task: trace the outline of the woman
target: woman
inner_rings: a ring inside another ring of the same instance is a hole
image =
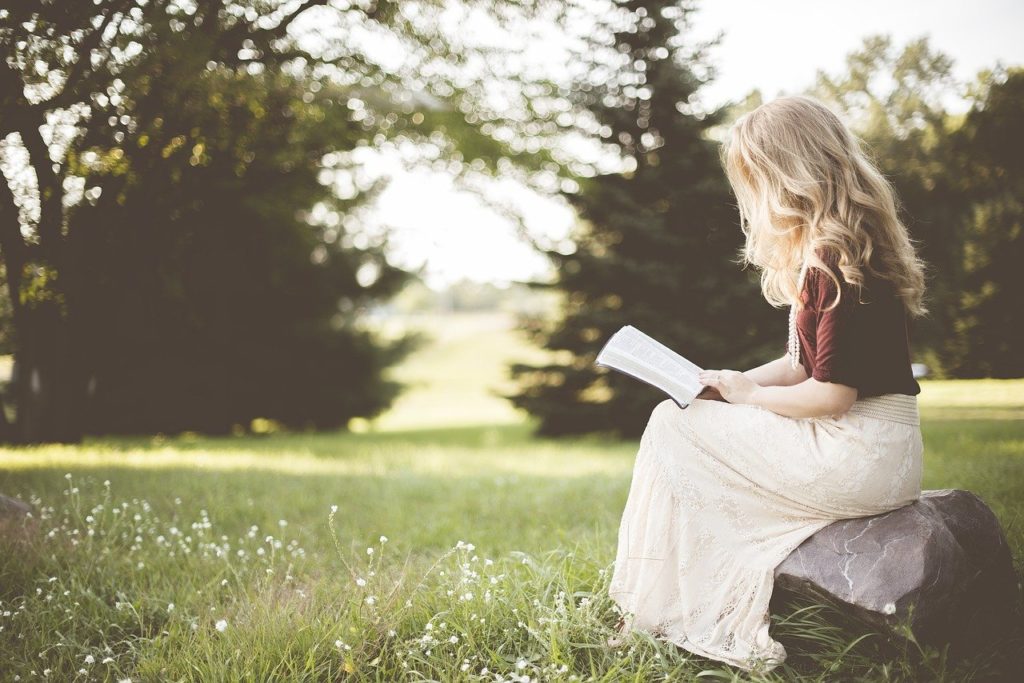
[[[684,410],[668,399],[655,407],[642,438],[621,523],[610,594],[621,612],[620,634],[641,629],[692,652],[748,670],[771,670],[787,657],[784,647],[769,636],[769,604],[776,567],[806,538],[835,520],[880,514],[916,501],[921,492],[923,445],[915,396],[921,391],[911,372],[907,319],[923,314],[923,265],[899,219],[891,186],[863,153],[858,140],[832,111],[812,97],[792,96],[766,103],[735,122],[722,149],[723,163],[736,196],[745,237],[744,261],[760,269],[764,297],[775,306],[790,304],[790,334],[784,356],[746,372],[710,369],[700,375],[706,390]]]

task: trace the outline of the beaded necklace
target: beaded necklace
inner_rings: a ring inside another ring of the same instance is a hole
[[[793,302],[790,307],[787,349],[792,369],[796,370],[800,368],[799,351],[800,346],[799,343],[796,321],[797,313],[797,303],[803,288],[803,284],[807,268],[807,262],[805,260],[798,277],[797,286],[797,301]]]

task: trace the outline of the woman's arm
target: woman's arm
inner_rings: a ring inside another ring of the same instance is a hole
[[[804,381],[809,377],[801,364],[795,370],[791,367],[788,354],[779,358],[744,372],[747,377],[762,386],[790,386]]]
[[[834,415],[846,412],[857,398],[857,388],[808,378],[799,383],[789,386],[762,386],[752,380],[744,373],[731,370],[711,370],[700,373],[700,380],[703,384],[714,387],[728,402],[760,406],[781,415],[798,418]]]
[[[743,402],[760,406],[779,414],[791,417],[816,417],[846,413],[857,398],[858,392],[856,388],[829,382],[822,382],[809,378],[799,384],[788,386],[756,386]]]
[[[807,379],[807,375],[802,365],[795,370],[791,367],[788,356],[784,356],[742,373],[760,386],[790,386],[801,382]],[[711,386],[707,386],[695,397],[708,400],[726,401],[719,391]]]

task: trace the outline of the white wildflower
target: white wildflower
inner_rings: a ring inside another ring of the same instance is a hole
[[[380,543],[384,543],[388,542],[388,538],[385,535],[381,535],[379,539]]]
[[[87,655],[84,659],[85,664],[93,664],[95,661],[94,656],[90,654],[91,655]]]
[[[331,512],[332,514],[337,513],[338,509],[338,505],[334,504],[336,505],[331,505]]]
[[[215,626],[216,630],[220,632],[224,632],[227,628],[228,624],[226,620],[222,619],[216,622]]]
[[[375,604],[376,600],[375,596],[371,595],[365,599],[366,604],[371,605],[371,606]]]
[[[366,580],[361,577],[360,577],[356,579],[356,584],[361,587],[365,586],[366,584]]]
[[[893,602],[889,602],[884,605],[882,610],[884,614],[890,615],[895,613],[896,607]]]
[[[374,549],[371,547],[367,547],[366,551],[367,555],[371,555],[374,553]]]

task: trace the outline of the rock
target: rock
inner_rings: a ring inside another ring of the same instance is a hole
[[[20,519],[22,517],[31,514],[32,510],[31,506],[19,500],[2,495],[0,495],[0,517],[7,519],[12,518]]]
[[[0,495],[0,536],[6,539],[25,540],[38,525],[38,519],[32,515],[32,507],[22,501],[2,495]]]
[[[951,655],[973,653],[1000,635],[1015,617],[1020,589],[1008,543],[995,515],[979,497],[966,490],[925,490],[917,502],[882,515],[837,521],[809,537],[775,569],[777,593],[833,603],[843,612],[874,627],[891,631],[898,622],[908,622],[917,641],[940,647],[949,642]]]

